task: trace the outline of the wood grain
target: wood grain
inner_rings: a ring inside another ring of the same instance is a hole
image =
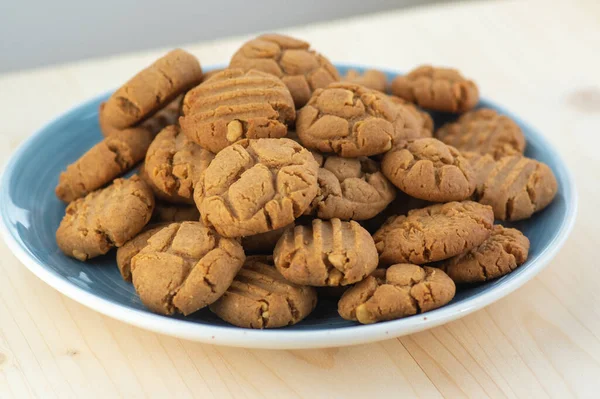
[[[541,130],[565,157],[574,174],[580,194],[580,210],[575,229],[563,250],[539,276],[506,298],[461,320],[424,332],[374,344],[335,349],[292,351],[246,350],[197,344],[151,333],[102,316],[65,297],[44,284],[24,268],[1,242],[0,248],[0,398],[51,397],[200,397],[204,398],[303,397],[474,397],[478,398],[597,397],[600,390],[600,309],[597,305],[600,295],[596,282],[600,280],[598,261],[600,192],[598,188],[600,115],[600,2],[592,0],[546,2],[541,0],[472,2],[383,14],[292,29],[285,32],[303,37],[336,62],[360,63],[403,70],[425,62],[458,67],[478,81],[484,96],[499,102]],[[3,117],[0,129],[0,161],[4,163],[20,142],[49,120],[79,102],[117,86],[165,51],[152,51],[0,76],[0,107]],[[221,41],[187,46],[206,65],[225,62],[246,36]]]

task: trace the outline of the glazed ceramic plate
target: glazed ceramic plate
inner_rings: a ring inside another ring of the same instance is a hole
[[[206,309],[189,316],[166,317],[149,312],[138,299],[131,284],[123,281],[116,266],[114,251],[98,259],[85,263],[63,256],[55,243],[55,232],[65,211],[65,205],[54,196],[54,189],[61,171],[101,139],[97,112],[99,104],[108,98],[108,93],[83,103],[62,115],[34,134],[15,152],[5,168],[0,187],[0,216],[3,235],[9,247],[24,265],[45,282],[67,296],[101,313],[133,325],[160,333],[202,342],[231,346],[284,349],[342,346],[376,341],[424,330],[464,316],[505,296],[535,276],[555,256],[571,230],[576,214],[576,192],[573,180],[560,156],[539,132],[520,122],[528,143],[526,155],[546,163],[550,166],[558,179],[559,192],[551,205],[528,220],[516,224],[532,242],[528,261],[512,273],[500,279],[461,290],[449,305],[434,311],[398,320],[363,326],[340,318],[337,313],[337,302],[321,298],[315,311],[305,320],[294,326],[272,330],[250,330],[234,327],[222,321]],[[479,106],[493,108],[505,114],[504,110],[484,99]],[[339,66],[340,71],[343,75],[348,67]],[[437,127],[441,122],[440,116],[435,116]],[[388,72],[390,79],[396,74]]]

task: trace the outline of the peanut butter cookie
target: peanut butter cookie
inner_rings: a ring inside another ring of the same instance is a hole
[[[178,126],[171,125],[162,130],[156,137],[148,149],[145,161],[144,169],[153,186],[161,193],[160,198],[168,199],[168,202],[193,204],[193,194],[194,186],[200,175],[208,166],[215,155],[193,142],[182,132]]]
[[[202,71],[198,60],[192,55],[179,48],[170,52],[133,77],[112,95],[101,109],[101,117],[106,124],[118,129],[123,129],[132,126],[161,109],[181,94],[199,83],[202,77]]]
[[[66,202],[71,202],[88,194],[104,186],[130,170],[143,159],[152,141],[153,136],[149,131],[143,130],[132,132],[125,130],[114,134],[95,145],[75,162],[67,167],[65,171],[61,173],[55,192],[58,198]]]
[[[213,226],[222,235],[228,237],[238,237],[252,235],[283,227],[291,223],[307,209],[315,196],[318,188],[317,180],[318,166],[311,153],[292,140],[283,138],[281,139],[267,139],[245,140],[238,142],[218,153],[207,169],[202,174],[195,189],[195,200],[203,220],[209,226]]]
[[[447,144],[453,146],[461,151],[472,151],[484,154],[490,154],[497,159],[509,155],[523,155],[526,144],[525,138],[519,126],[507,116],[498,114],[495,110],[483,108],[465,113],[456,122],[443,125],[436,133],[437,138]]]
[[[420,122],[410,113],[391,101],[387,95],[356,84],[342,82],[330,84],[326,89],[317,89],[306,106],[299,110],[296,125],[296,131],[302,144],[308,148],[315,149],[327,153],[334,152],[343,157],[350,157],[369,156],[383,153],[391,149],[394,144],[403,139],[420,135]]]
[[[147,226],[145,229],[132,239],[130,240],[121,247],[117,249],[116,260],[118,268],[124,280],[131,283],[131,259],[147,246],[147,240],[167,225],[163,224],[161,225]]]
[[[242,139],[273,138],[285,137],[287,130],[287,124],[293,123],[296,115],[292,98],[286,86],[277,78],[269,74],[255,70],[245,72],[240,69],[228,69],[214,75],[207,81],[188,92],[184,99],[183,110],[184,116],[179,120],[182,128],[189,138],[203,147],[215,153]]]
[[[460,254],[482,244],[491,234],[494,218],[491,207],[470,201],[463,201],[429,206],[425,208],[409,211],[407,216],[400,215],[390,218],[373,236],[382,264],[407,263],[423,264],[452,257]]]
[[[188,315],[212,303],[223,295],[244,263],[245,257],[243,249],[237,240],[223,238],[200,222],[184,222],[172,224],[162,229],[147,240],[147,244],[131,261],[131,272],[134,287],[144,305],[154,312],[167,315],[177,312]]]
[[[318,179],[319,188],[317,194],[310,207],[305,213],[315,215],[322,219],[339,218],[345,220],[365,220],[373,217],[386,208],[389,203],[393,201],[396,195],[396,190],[380,170],[378,163],[366,157],[354,158],[343,158],[336,156],[321,157],[322,163],[319,170]]]
[[[200,221],[200,213],[195,205],[178,205],[157,201],[152,218],[152,223],[170,223],[188,221]]]
[[[136,176],[127,180],[123,179],[117,179],[109,186],[101,190],[95,191],[70,203],[56,233],[56,238],[59,248],[68,256],[84,261],[105,254],[113,247],[120,247],[138,234],[150,220],[154,206],[154,197],[149,187]]]
[[[416,68],[406,75],[397,77],[392,81],[391,90],[393,94],[426,109],[448,112],[465,112],[475,107],[479,100],[479,92],[476,84],[472,81],[464,78],[457,70],[448,68],[439,68],[427,65]]]
[[[456,284],[482,282],[501,277],[513,271],[527,260],[530,243],[527,237],[518,230],[513,228],[506,228],[500,225],[495,225],[489,238],[480,245],[467,252],[432,265],[445,271]]]
[[[286,280],[274,267],[272,257],[262,256],[253,256],[248,258],[229,288],[220,299],[210,305],[210,309],[220,318],[229,323],[239,327],[260,329],[284,327],[298,323],[311,313],[317,303],[317,295],[314,288],[306,286],[297,285]]]
[[[371,273],[377,267],[378,261],[377,251],[371,235],[355,221],[343,222],[338,219],[333,219],[326,221],[314,219],[311,226],[297,226],[293,229],[288,229],[280,239],[274,251],[274,258],[276,267],[286,279],[297,284],[316,286],[330,286],[349,285],[361,280]]]
[[[242,237],[241,241],[245,252],[248,254],[272,254],[275,246],[287,228],[294,228],[295,225],[293,221],[291,224],[275,230],[272,230],[254,235]]]
[[[314,90],[325,87],[331,83],[340,80],[338,71],[325,57],[311,49],[309,43],[287,36],[275,34],[264,34],[246,43],[232,56],[229,68],[241,68],[245,70],[256,69],[277,76],[286,84],[294,100],[296,108],[300,108],[308,102]]]
[[[489,154],[482,154],[474,152],[461,152],[462,156],[468,160],[475,175],[475,191],[474,196],[476,200],[478,193],[483,193],[483,186],[489,175],[494,168],[496,163],[493,157]]]
[[[384,156],[382,163],[382,170],[385,176],[397,187],[411,196],[428,201],[439,202],[458,201],[467,199],[475,192],[476,178],[469,162],[453,147],[449,146],[434,138],[421,138],[423,139],[409,140],[400,144]]]
[[[557,193],[558,187],[556,179],[551,169],[545,164],[536,160],[520,156],[510,156],[502,158],[495,162],[494,167],[489,173],[481,189],[476,191],[475,197],[480,203],[492,206],[496,219],[516,221],[528,218],[534,213],[541,210],[551,203]]]
[[[371,69],[366,70],[362,73],[354,69],[349,69],[346,74],[342,79],[342,81],[358,84],[362,85],[368,88],[382,92],[386,92],[387,81],[387,77],[385,73],[379,70]]]
[[[387,269],[378,269],[371,275],[346,291],[338,303],[338,312],[343,319],[357,321],[362,324],[369,324],[381,321],[397,319],[434,310],[450,302],[455,295],[456,289],[454,282],[440,269],[429,267],[422,267],[411,264],[394,264]]]
[[[395,103],[403,106],[402,108],[411,113],[418,122],[418,126],[420,127],[418,136],[413,138],[424,138],[433,136],[434,124],[432,117],[429,113],[421,109],[414,104],[394,95],[390,95],[389,97],[391,101]]]

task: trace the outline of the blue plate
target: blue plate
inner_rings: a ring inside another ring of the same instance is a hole
[[[297,325],[278,330],[260,331],[242,329],[231,326],[217,318],[209,310],[202,310],[190,316],[165,317],[149,312],[138,299],[131,284],[123,281],[116,266],[114,251],[98,259],[85,263],[64,256],[55,243],[55,232],[64,214],[65,205],[55,197],[54,191],[60,172],[102,138],[98,124],[98,105],[109,97],[109,93],[83,103],[57,118],[27,140],[14,154],[6,166],[0,189],[0,223],[6,242],[19,259],[36,275],[64,294],[104,314],[153,331],[199,341],[234,346],[272,348],[300,348],[338,346],[369,342],[419,331],[457,318],[491,303],[519,287],[541,270],[561,247],[572,227],[576,213],[576,192],[573,180],[560,156],[542,135],[496,105],[484,99],[478,106],[492,108],[509,115],[519,123],[527,139],[527,156],[542,161],[551,167],[558,181],[559,191],[552,204],[529,219],[515,225],[531,240],[530,256],[527,262],[509,275],[487,283],[460,290],[449,305],[426,314],[378,324],[363,326],[341,319],[337,314],[337,302],[324,299],[307,319]],[[438,125],[446,116],[435,116]],[[338,66],[343,75],[349,67]],[[388,78],[393,78],[396,74],[388,71]]]

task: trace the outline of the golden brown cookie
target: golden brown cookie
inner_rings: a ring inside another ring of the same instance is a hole
[[[323,219],[339,218],[345,220],[365,220],[373,217],[386,208],[389,203],[393,201],[396,195],[396,190],[380,170],[378,163],[366,157],[354,158],[343,158],[336,156],[321,157],[322,161],[318,176],[319,189],[316,196],[305,213]]]
[[[494,168],[496,164],[496,162],[493,157],[489,154],[482,154],[474,152],[461,152],[461,155],[468,160],[475,175],[475,180],[476,186],[474,196],[476,200],[478,193],[483,193],[483,186],[489,175]]]
[[[414,138],[420,138],[431,137],[433,136],[434,124],[432,117],[429,113],[421,109],[414,104],[394,95],[390,95],[389,97],[391,101],[397,104],[402,105],[404,109],[412,114],[414,118],[418,121],[418,125],[420,128],[418,137]]]
[[[398,215],[406,215],[410,210],[423,208],[430,205],[433,205],[434,203],[420,199],[414,198],[399,190],[397,190],[397,194],[395,199],[382,211],[372,218],[367,220],[358,222],[372,234],[374,234],[390,217]]]
[[[245,252],[248,254],[272,254],[275,246],[287,228],[294,228],[295,225],[293,221],[291,224],[275,230],[272,230],[254,235],[242,237],[241,241]]]
[[[216,69],[204,72],[202,78],[201,82],[205,82],[206,81],[215,75],[223,71],[226,68],[218,68],[220,69]]]
[[[506,228],[500,225],[495,225],[489,238],[480,245],[464,253],[432,265],[445,271],[456,284],[482,282],[501,277],[513,271],[527,260],[530,243],[527,237],[518,230],[513,228]]]
[[[163,228],[166,224],[149,226],[148,226],[136,236],[130,240],[117,250],[116,257],[117,266],[122,276],[125,281],[131,282],[131,259],[136,255],[144,248],[146,247],[148,239]]]
[[[302,144],[308,148],[315,149],[325,153],[334,152],[340,156],[347,157],[369,156],[386,152],[395,144],[402,139],[420,136],[420,123],[412,114],[390,100],[387,95],[356,84],[341,82],[331,84],[327,88],[316,90],[307,105],[298,111],[298,115],[296,123],[296,131]]]
[[[339,81],[339,75],[337,70],[325,57],[311,49],[309,43],[287,36],[275,34],[264,34],[246,43],[232,56],[229,68],[241,68],[245,70],[256,69],[277,76],[286,84],[294,100],[296,108],[304,106],[310,98],[314,90],[325,87],[332,82]]]
[[[154,312],[169,315],[176,312],[188,315],[216,301],[227,289],[242,266],[245,259],[244,251],[238,241],[221,237],[213,230],[205,226],[200,222],[181,222],[165,227],[148,239],[147,244],[131,261],[131,270],[134,287],[144,305]]]
[[[314,288],[306,286],[297,285],[286,280],[274,267],[272,257],[264,256],[253,256],[248,258],[229,288],[220,299],[210,305],[210,309],[220,318],[229,323],[239,327],[260,329],[284,327],[298,323],[311,313],[317,303],[317,296]]]
[[[66,214],[60,224],[56,233],[56,238],[59,248],[67,255],[82,261],[105,254],[113,247],[120,247],[138,234],[150,220],[154,206],[154,197],[149,187],[136,176],[129,179],[117,179],[109,186],[101,190],[95,191],[82,198],[76,200],[67,205]]]
[[[143,159],[152,141],[152,135],[149,131],[143,130],[132,132],[125,130],[114,134],[95,145],[64,171],[60,176],[55,192],[58,198],[66,202],[71,202],[88,194],[104,186],[130,170]]]
[[[475,174],[468,160],[463,157],[454,147],[449,146],[434,138],[422,138],[414,140],[409,140],[400,144],[384,156],[382,163],[382,170],[385,176],[397,187],[411,196],[428,201],[439,202],[458,201],[467,199],[474,193],[476,181]]]
[[[381,71],[373,69],[367,69],[362,73],[354,69],[349,69],[346,74],[341,80],[344,81],[362,85],[368,88],[382,92],[386,92],[387,81],[387,77],[385,73]]]
[[[423,264],[456,256],[481,244],[488,238],[491,233],[494,217],[491,207],[470,201],[442,203],[410,211],[407,216],[401,215],[390,218],[373,236],[382,264],[407,263]]]
[[[483,108],[463,114],[456,122],[443,125],[436,133],[437,138],[447,144],[453,146],[461,151],[472,151],[484,154],[490,154],[497,159],[509,155],[523,155],[526,144],[525,138],[518,124],[507,116],[498,114],[495,110]]]
[[[169,202],[193,204],[193,194],[194,186],[200,175],[208,166],[215,155],[193,142],[182,132],[178,126],[171,125],[162,130],[156,137],[148,149],[145,160],[144,169],[147,176],[152,182],[152,186],[161,193],[160,198],[168,199]]]
[[[479,93],[478,88],[474,82],[463,77],[458,70],[447,68],[439,68],[425,65],[417,68],[406,75],[397,77],[392,81],[391,90],[394,95],[416,104],[425,109],[448,112],[465,112],[475,107],[479,100]]]
[[[378,269],[371,275],[346,291],[338,303],[338,312],[343,319],[357,321],[362,324],[369,324],[381,321],[397,319],[434,310],[450,302],[455,295],[456,289],[454,282],[440,269],[429,267],[422,267],[411,264],[394,264],[387,269]]]
[[[274,258],[276,267],[286,279],[297,284],[316,286],[330,286],[349,285],[361,280],[371,273],[378,265],[377,251],[371,235],[355,221],[345,222],[335,219],[327,221],[314,219],[311,226],[297,226],[293,229],[288,229],[280,239],[274,251]]]
[[[162,109],[158,111],[153,115],[145,120],[132,127],[123,129],[118,129],[109,124],[109,122],[105,120],[104,109],[106,103],[102,103],[100,106],[99,115],[99,123],[101,131],[104,137],[108,137],[118,132],[127,131],[131,134],[144,134],[144,132],[139,132],[139,130],[143,130],[149,132],[152,137],[156,136],[164,127],[174,124],[178,124],[183,99],[183,95],[180,95],[170,103]]]
[[[534,213],[544,208],[552,202],[558,190],[558,184],[552,170],[545,164],[536,160],[519,156],[508,156],[500,159],[494,164],[494,168],[490,171],[481,189],[476,191],[475,197],[480,203],[492,206],[495,218],[501,220],[509,220],[514,221],[528,218]]]
[[[226,69],[188,92],[184,98],[183,111],[184,116],[180,120],[182,129],[190,139],[205,148],[215,153],[242,139],[273,138],[285,137],[288,125],[293,123],[296,116],[293,101],[288,89],[278,78],[264,72],[253,70],[245,72],[241,69]]]
[[[100,116],[106,124],[118,129],[123,129],[134,125],[165,106],[181,94],[199,83],[202,77],[202,71],[198,60],[192,55],[181,49],[177,49],[170,52],[156,61],[151,65],[137,74],[114,93],[101,108]]]
[[[166,203],[161,201],[157,201],[152,218],[152,223],[170,223],[188,221],[200,221],[200,213],[195,205],[177,205]]]
[[[213,226],[222,235],[228,237],[239,237],[257,234],[281,228],[291,223],[307,209],[317,192],[317,180],[318,166],[311,153],[292,140],[283,138],[272,139],[243,140],[228,147],[216,155],[214,159],[204,172],[195,188],[195,200],[203,220],[209,226]]]

